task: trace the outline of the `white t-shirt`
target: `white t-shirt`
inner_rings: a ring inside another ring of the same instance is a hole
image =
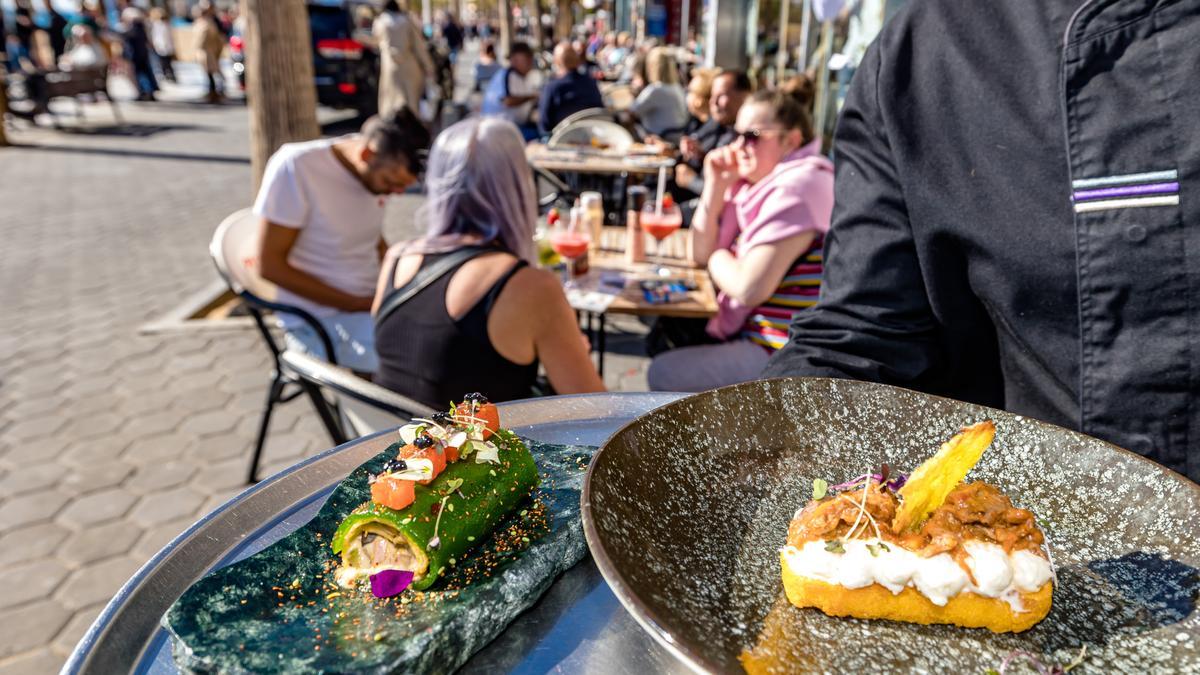
[[[288,256],[289,264],[340,290],[358,296],[373,296],[381,268],[377,246],[381,236],[386,200],[384,196],[371,193],[333,154],[332,146],[342,138],[285,144],[269,159],[254,209],[255,214],[275,224],[301,230]],[[318,317],[328,317],[338,312],[279,287],[278,300],[307,310]],[[300,320],[285,315],[280,319],[285,326],[296,325]]]
[[[661,135],[671,131],[682,131],[688,120],[688,114],[684,89],[680,86],[660,83],[654,83],[645,87],[639,94],[630,108],[637,117],[643,127],[652,134]]]
[[[537,70],[532,70],[524,76],[511,69],[508,72],[508,95],[516,97],[523,96],[530,96],[538,94],[542,85],[542,76]],[[518,106],[506,108],[502,115],[518,126],[527,124],[531,121],[532,113],[537,101],[529,101]]]

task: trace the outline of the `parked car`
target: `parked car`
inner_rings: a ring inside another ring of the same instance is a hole
[[[365,116],[376,112],[378,99],[379,57],[370,37],[371,24],[378,10],[374,4],[361,0],[324,0],[307,3],[312,44],[315,85],[319,104],[335,108],[352,108]],[[236,29],[229,39],[229,50],[240,87],[245,90],[245,37]]]
[[[314,53],[314,78],[319,103],[333,108],[354,108],[364,115],[372,114],[377,110],[380,65],[378,53],[369,39],[371,24],[378,11],[374,4],[362,1],[330,0],[322,2],[309,2],[307,6]]]

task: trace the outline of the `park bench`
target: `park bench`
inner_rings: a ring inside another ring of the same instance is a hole
[[[109,104],[114,118],[118,124],[124,124],[119,110],[107,87],[107,65],[88,68],[47,71],[36,74],[15,74],[9,76],[10,101],[25,102],[26,106],[10,108],[10,113],[34,121],[37,115],[44,112],[56,115],[48,104],[54,98],[72,98],[76,104],[76,116],[83,117],[82,99],[87,96],[95,100],[101,94]]]

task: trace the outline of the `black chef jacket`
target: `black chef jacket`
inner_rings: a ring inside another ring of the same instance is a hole
[[[819,305],[792,322],[789,343],[771,359],[763,375],[826,375],[890,383],[1002,408],[1099,436],[1200,480],[1200,173],[1200,0],[919,0],[904,7],[881,32],[855,75],[835,136],[836,200]]]

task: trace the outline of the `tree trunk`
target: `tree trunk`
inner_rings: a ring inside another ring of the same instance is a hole
[[[556,43],[570,38],[571,31],[574,25],[574,17],[573,12],[574,0],[556,0],[557,9],[556,14],[555,34],[554,37]]]
[[[3,69],[0,67],[0,147],[8,146],[5,130],[5,120],[7,112],[7,100],[5,74]]]
[[[531,35],[533,42],[532,46],[536,54],[545,48],[544,30],[541,18],[542,14],[542,9],[540,0],[527,0],[526,5],[526,13],[532,22],[531,29]]]
[[[284,143],[314,139],[321,134],[316,118],[316,98],[311,40],[306,7],[303,0],[243,0],[245,18],[246,82],[249,112],[253,189],[257,192],[267,160]]]
[[[509,0],[498,0],[497,4],[499,17],[499,43],[497,47],[498,56],[506,62],[512,43],[513,38],[512,15],[512,8]]]

